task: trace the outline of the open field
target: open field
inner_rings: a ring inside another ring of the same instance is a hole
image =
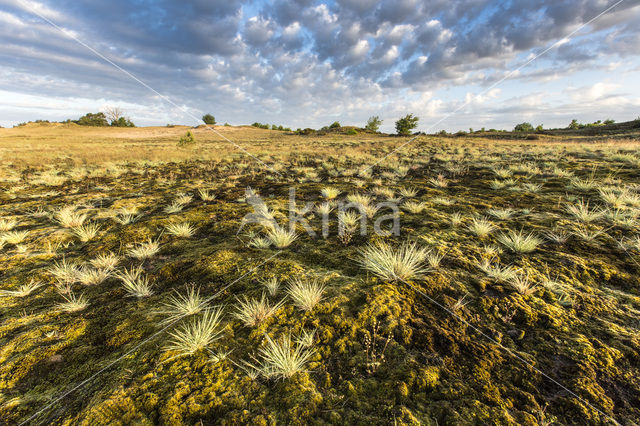
[[[415,141],[375,134],[298,136],[247,127],[215,127],[241,150],[205,127],[193,130],[197,144],[179,149],[175,143],[189,128],[89,128],[72,125],[29,125],[0,131],[0,248],[0,419],[9,424],[358,424],[633,424],[640,416],[640,156],[638,135],[548,134],[534,140],[420,137]],[[374,233],[375,221],[394,211],[398,207],[399,236]],[[287,234],[291,189],[295,190],[297,213],[308,221],[314,236],[300,225]],[[363,233],[346,218],[362,211],[367,217]],[[343,201],[352,203],[346,214],[339,213]]]

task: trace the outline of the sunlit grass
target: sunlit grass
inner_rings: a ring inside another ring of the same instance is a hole
[[[207,310],[199,317],[192,318],[188,323],[183,325],[174,331],[169,333],[171,338],[165,348],[166,351],[177,353],[176,357],[193,355],[208,348],[216,341],[223,337],[224,327],[222,327],[222,320],[223,312],[221,308],[214,308]]]
[[[236,299],[236,311],[233,315],[247,326],[252,327],[259,324],[274,314],[284,304],[283,300],[272,305],[263,293],[260,299],[253,299],[249,298],[245,295],[241,298]]]
[[[323,298],[325,290],[325,286],[316,279],[300,278],[296,278],[292,280],[287,289],[287,294],[292,300],[295,306],[305,311],[311,311]]]
[[[116,277],[120,279],[126,292],[131,296],[139,298],[151,296],[153,293],[151,286],[148,279],[144,274],[142,268],[138,267],[136,268],[126,269],[121,272],[116,274]]]
[[[428,269],[425,266],[425,261],[429,253],[428,249],[419,247],[414,243],[405,243],[398,248],[393,248],[386,244],[382,243],[376,245],[371,244],[360,250],[360,255],[358,262],[362,267],[370,271],[381,278],[392,281],[396,281],[400,280],[404,281],[422,277]]]

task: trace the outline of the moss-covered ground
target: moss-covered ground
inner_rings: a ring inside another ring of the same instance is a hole
[[[7,165],[0,200],[2,218],[18,222],[4,233],[0,259],[1,289],[11,291],[34,280],[44,284],[23,297],[4,292],[0,298],[0,423],[5,424],[458,424],[633,424],[640,418],[640,240],[637,217],[640,212],[640,158],[635,143],[488,142],[424,138],[363,173],[362,169],[390,151],[383,142],[369,146],[367,155],[295,154],[274,162],[268,155],[260,156],[267,166],[245,156],[237,160],[123,163],[105,168],[64,163],[23,169]],[[240,225],[251,208],[245,199],[247,186],[262,196],[280,224],[286,223],[290,187],[295,189],[298,203],[323,204],[322,188],[339,188],[338,201],[353,193],[368,194],[377,202],[391,199],[400,206],[400,236],[375,235],[371,218],[367,235],[356,235],[347,243],[339,237],[333,210],[327,238],[321,235],[321,216],[313,211],[305,216],[317,234],[314,238],[300,229],[298,238],[287,248],[254,248],[249,242],[265,231],[257,224]],[[207,349],[186,357],[166,350],[171,331],[183,321],[167,326],[158,310],[176,291],[184,292],[190,283],[224,309],[224,335]],[[61,310],[60,284],[50,271],[62,261],[82,267],[103,253],[120,256],[115,271],[140,265],[151,282],[152,296],[130,297],[114,272],[100,284],[70,283],[72,293],[85,295],[90,305],[76,313]],[[361,248],[381,239],[394,247],[410,240],[444,257],[421,277],[407,283],[386,281],[358,265]],[[283,381],[256,376],[243,367],[265,345],[265,337],[298,336],[313,330],[313,355],[302,371]],[[283,307],[259,325],[250,328],[234,317],[239,295],[258,299],[265,289],[261,281],[274,276],[283,284],[271,301],[285,300]],[[327,287],[322,301],[311,312],[298,309],[285,294],[288,282],[299,276],[318,277]],[[100,229],[85,243],[56,219],[56,212],[68,205]],[[535,235],[542,242],[529,253],[513,252],[499,238],[511,231]],[[519,292],[509,280],[494,279],[479,267],[483,263],[512,267],[531,288]],[[130,256],[130,247],[151,239],[160,243],[160,250],[145,260]],[[190,222],[196,230],[190,238],[173,236],[164,229],[167,223]],[[480,217],[496,226],[482,238],[469,228]],[[173,214],[164,210],[182,193],[193,196]],[[579,217],[570,207],[583,206],[594,217]],[[415,214],[402,207],[410,201],[423,203]],[[203,201],[198,190],[207,190],[216,198]],[[329,141],[344,149],[349,139]],[[118,219],[133,211],[131,223]],[[22,241],[9,238],[27,230]],[[402,188],[418,191],[402,197]]]

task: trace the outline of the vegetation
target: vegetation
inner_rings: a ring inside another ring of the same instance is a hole
[[[516,424],[630,424],[640,419],[639,334],[640,177],[639,127],[633,122],[578,129],[543,130],[534,141],[517,132],[465,132],[464,136],[420,135],[413,142],[370,131],[347,135],[348,127],[307,136],[268,131],[250,126],[218,127],[218,131],[252,155],[247,155],[208,129],[182,126],[116,129],[47,122],[0,130],[4,162],[0,163],[0,315],[0,419],[7,424]],[[176,149],[176,141],[189,130],[199,143],[191,149]],[[289,214],[290,188],[295,188],[295,214]],[[398,218],[400,233],[392,232],[393,215]],[[259,194],[264,206],[254,205]]]
[[[203,115],[202,120],[205,124],[210,125],[215,125],[216,123],[215,117],[211,114],[207,113],[208,114]]]
[[[373,116],[368,119],[368,120],[365,126],[365,130],[376,132],[378,132],[379,128],[383,121],[377,116]]]
[[[401,136],[406,136],[410,135],[412,130],[416,128],[418,124],[419,118],[410,114],[409,114],[396,121],[395,126],[397,134]]]

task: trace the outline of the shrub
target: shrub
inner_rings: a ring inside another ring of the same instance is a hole
[[[529,123],[528,122],[525,122],[518,124],[514,127],[514,131],[517,132],[533,132],[534,130],[533,126]]]
[[[411,131],[417,127],[419,119],[420,118],[412,115],[414,114],[409,114],[395,122],[395,127],[398,135],[403,136],[411,135]]]
[[[378,132],[379,128],[382,123],[382,119],[381,121],[378,116],[373,116],[368,119],[366,126],[365,124],[365,130],[376,132]]]
[[[178,146],[186,146],[191,145],[195,143],[195,139],[191,131],[187,131],[185,135],[181,137],[178,143]]]
[[[111,122],[111,126],[118,127],[136,127],[135,125],[129,118],[125,117],[120,117],[116,120]]]
[[[215,117],[213,115],[209,114],[205,114],[202,118],[202,120],[205,124],[210,125],[215,125],[216,123]]]
[[[74,122],[79,125],[90,126],[94,126],[98,127],[103,126],[110,126],[104,113],[99,112],[97,113],[88,113]]]
[[[350,129],[345,133],[348,135],[357,135],[358,133],[356,129]]]
[[[337,121],[333,122],[329,127],[329,129],[341,128],[341,124]]]

